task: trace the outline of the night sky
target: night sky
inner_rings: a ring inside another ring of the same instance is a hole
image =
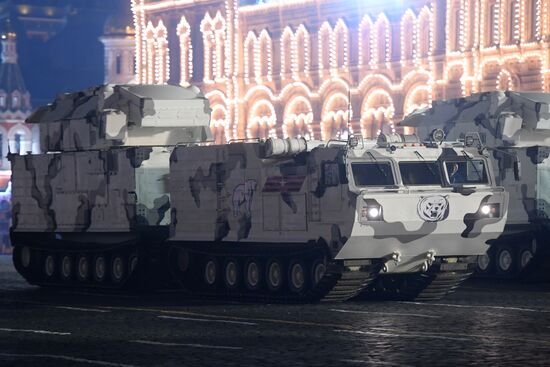
[[[103,46],[99,39],[103,32],[103,28],[106,18],[111,14],[104,10],[82,7],[71,10],[72,14],[68,16],[66,26],[56,35],[46,41],[34,38],[28,38],[24,32],[18,31],[18,42],[19,62],[27,87],[31,94],[33,108],[52,101],[55,96],[60,93],[77,90],[103,83],[104,73]],[[105,3],[111,3],[115,8],[115,2],[126,3],[126,0],[105,0]],[[40,1],[36,0],[26,2],[47,4],[52,1],[44,0]],[[22,25],[16,22],[16,28],[21,29]],[[74,2],[66,0],[69,4]]]

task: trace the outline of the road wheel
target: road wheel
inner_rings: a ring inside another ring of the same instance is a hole
[[[94,279],[99,282],[103,282],[105,280],[106,276],[107,266],[107,262],[105,256],[101,255],[100,255],[95,258],[94,265]]]
[[[281,262],[278,260],[273,259],[268,262],[266,269],[266,273],[267,287],[272,291],[278,291],[282,287],[283,281],[283,268]]]
[[[495,257],[495,264],[497,269],[499,273],[506,275],[511,275],[514,271],[515,265],[514,252],[510,246],[501,246],[497,251]]]
[[[24,246],[21,251],[21,256],[20,254],[21,261],[21,265],[26,269],[30,267],[31,259],[31,251],[29,247],[25,246]]]
[[[492,265],[492,261],[491,258],[488,253],[485,253],[485,254],[477,256],[476,263],[476,268],[479,273],[488,273]]]
[[[133,273],[138,266],[139,262],[139,256],[135,253],[134,253],[130,256],[128,265],[129,273],[129,274],[133,274]]]
[[[204,269],[204,280],[205,284],[209,287],[213,287],[215,285],[218,278],[218,263],[215,258],[210,258],[205,262]]]
[[[245,284],[248,290],[256,290],[260,288],[261,277],[260,272],[260,266],[257,260],[249,260],[245,267]]]
[[[224,280],[225,286],[229,289],[234,289],[238,287],[239,277],[240,273],[237,261],[234,259],[230,259],[226,261],[224,268]]]
[[[121,256],[115,256],[112,261],[111,268],[111,277],[113,281],[113,282],[118,283],[122,282],[125,276],[126,270],[126,262],[125,262],[123,257]]]
[[[179,271],[183,273],[187,271],[189,269],[190,259],[189,253],[187,250],[183,249],[177,249],[177,267]]]
[[[55,272],[55,259],[53,255],[49,254],[50,255],[47,255],[44,261],[44,269],[45,275],[49,278],[53,277],[53,276]]]
[[[73,270],[73,260],[72,256],[68,255],[64,255],[62,258],[61,265],[61,276],[64,280],[68,280],[71,278]]]
[[[88,257],[84,255],[82,255],[78,257],[77,266],[77,276],[79,281],[85,281],[88,279],[89,275],[90,266]]]
[[[296,293],[300,293],[305,289],[307,280],[306,277],[306,273],[305,268],[302,262],[298,260],[293,260],[289,263],[288,272],[288,278],[289,288],[292,292]]]
[[[318,284],[320,282],[324,275],[326,271],[326,267],[325,263],[323,259],[317,259],[313,262],[311,270],[311,278],[314,286]]]
[[[524,269],[529,263],[533,257],[533,253],[530,248],[524,248],[520,250],[519,255],[519,263],[520,269]]]

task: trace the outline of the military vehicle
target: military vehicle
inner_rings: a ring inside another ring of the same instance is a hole
[[[411,299],[432,299],[442,297],[472,272],[471,256],[486,252],[486,241],[498,236],[503,229],[507,207],[507,193],[495,186],[489,161],[474,148],[466,148],[461,144],[423,146],[416,136],[381,135],[376,142],[309,141],[302,138],[275,139],[254,143],[243,142],[216,146],[196,146],[176,147],[172,153],[170,169],[172,231],[169,241],[173,274],[185,288],[201,294],[223,294],[289,300],[309,300],[313,299],[346,300],[367,289],[369,294]],[[379,271],[386,275],[373,283]]]
[[[209,145],[209,103],[197,89],[172,86],[124,85],[99,87],[58,97],[53,103],[36,111],[27,122],[40,124],[42,154],[10,154],[13,174],[13,223],[11,231],[16,269],[31,283],[46,286],[121,288],[132,284],[137,278],[155,278],[163,270],[167,270],[169,283],[201,295],[227,296],[274,301],[346,300],[369,288],[371,293],[383,292],[430,299],[444,295],[472,271],[469,256],[484,253],[486,241],[500,234],[506,218],[507,194],[495,185],[489,160],[476,149],[458,143],[424,146],[415,136],[381,135],[377,142],[349,141],[310,141],[300,138]],[[373,283],[381,272],[385,276]]]
[[[16,268],[30,283],[42,285],[119,288],[128,284],[141,273],[135,269],[142,269],[153,261],[160,262],[162,254],[160,246],[169,235],[170,211],[170,197],[168,185],[170,147],[182,143],[208,141],[211,133],[209,128],[210,110],[208,101],[196,87],[184,88],[173,86],[134,85],[106,85],[60,96],[51,104],[37,109],[26,122],[39,125],[42,154],[9,154],[12,170],[12,220],[11,237],[14,248],[14,263]]]
[[[479,257],[477,263],[478,275],[508,278],[520,276],[533,279],[538,278],[545,273],[548,277],[549,247],[550,173],[550,94],[538,93],[509,92],[489,92],[477,94],[468,97],[434,102],[432,107],[417,110],[404,119],[401,125],[415,127],[417,132],[422,138],[431,139],[431,133],[440,130],[437,134],[449,139],[461,139],[468,145],[476,147],[489,153],[496,171],[497,184],[504,186],[510,195],[510,204],[505,231],[492,245],[487,253]]]

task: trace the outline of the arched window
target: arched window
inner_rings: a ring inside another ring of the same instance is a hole
[[[461,38],[462,33],[461,24],[462,13],[461,9],[455,9],[454,13],[453,14],[453,32],[454,36],[453,41],[453,51],[460,51],[462,45]]]
[[[265,29],[260,34],[259,38],[260,64],[260,75],[263,77],[271,77],[271,39],[269,35]]]
[[[252,78],[260,75],[256,75],[256,69],[255,64],[256,62],[255,57],[255,53],[257,40],[255,34],[251,31],[248,35],[245,41],[245,78]]]
[[[291,73],[292,69],[292,44],[294,41],[294,35],[290,27],[286,27],[282,34],[281,41],[281,72],[283,79],[287,75]]]
[[[371,34],[372,24],[371,20],[368,16],[364,16],[360,24],[359,29],[359,46],[360,50],[359,55],[359,65],[366,65],[370,63],[371,59]]]
[[[431,20],[431,14],[429,10],[423,9],[419,16],[418,20],[417,33],[417,45],[418,55],[420,58],[424,58],[428,57],[430,53],[431,41],[431,26],[430,28]]]
[[[390,43],[391,38],[390,31],[389,22],[385,15],[381,14],[378,18],[375,25],[376,31],[374,37],[374,42],[376,42],[376,63],[381,64],[385,63],[390,61],[391,50]]]
[[[155,67],[155,82],[159,84],[164,84],[168,82],[169,76],[169,52],[167,36],[167,30],[161,19],[156,27],[155,34],[155,46],[156,50]]]
[[[192,77],[193,71],[192,58],[192,54],[191,31],[190,26],[185,17],[181,17],[181,19],[177,27],[177,34],[179,38],[180,48],[180,83],[189,82]]]
[[[21,101],[21,97],[19,93],[20,92],[15,91],[12,93],[12,97],[11,106],[12,110],[14,110],[20,108]]]
[[[334,45],[336,60],[335,58],[333,67],[338,68],[343,68],[347,67],[348,63],[348,29],[342,19],[339,19],[335,27],[333,33],[334,41]]]
[[[6,96],[3,92],[1,93],[0,94],[0,108],[5,108],[6,106]]]
[[[487,41],[486,46],[496,46],[499,42],[499,5],[497,1],[492,1],[488,6],[487,22],[486,31],[487,37]]]
[[[332,30],[328,22],[324,22],[319,32],[319,69],[324,70],[328,70],[330,67],[330,50],[332,46],[331,38]]]
[[[295,41],[296,45],[295,50],[296,54],[295,57],[296,73],[309,73],[309,54],[310,44],[309,33],[303,25],[300,25],[297,30],[295,36]]]
[[[519,18],[519,14],[520,8],[519,10],[520,3],[519,5],[519,0],[511,0],[508,6],[508,10],[507,39],[508,43],[514,43],[518,41],[520,37]],[[536,19],[531,19],[532,22]]]
[[[416,19],[412,11],[409,9],[405,14],[402,19],[401,24],[401,60],[405,61],[409,61],[413,60],[415,52],[416,44]]]

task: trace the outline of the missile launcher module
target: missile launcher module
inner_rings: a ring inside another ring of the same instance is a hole
[[[550,158],[550,93],[510,92],[489,92],[476,94],[463,98],[434,102],[431,108],[418,109],[405,118],[401,125],[414,127],[421,138],[434,140],[431,135],[436,131],[447,139],[459,139],[481,151],[484,149],[493,162],[497,184],[503,186],[510,194],[510,207],[504,232],[492,245],[486,254],[478,258],[477,272],[481,276],[508,278],[519,276],[526,279],[534,279],[547,278],[550,265],[550,247],[548,243],[550,208]]]
[[[119,288],[128,286],[141,278],[159,278],[159,272],[166,271],[170,286],[179,286],[195,294],[277,301],[347,300],[357,295],[426,299],[442,297],[472,272],[472,257],[486,252],[486,242],[499,236],[506,220],[508,195],[495,184],[490,160],[476,149],[460,143],[422,144],[415,135],[381,135],[377,141],[310,141],[300,138],[209,145],[209,102],[194,88],[142,86],[105,86],[58,98],[52,105],[39,109],[28,122],[40,124],[44,154],[10,155],[13,169],[13,225],[11,231],[16,269],[30,282],[45,286]]]

